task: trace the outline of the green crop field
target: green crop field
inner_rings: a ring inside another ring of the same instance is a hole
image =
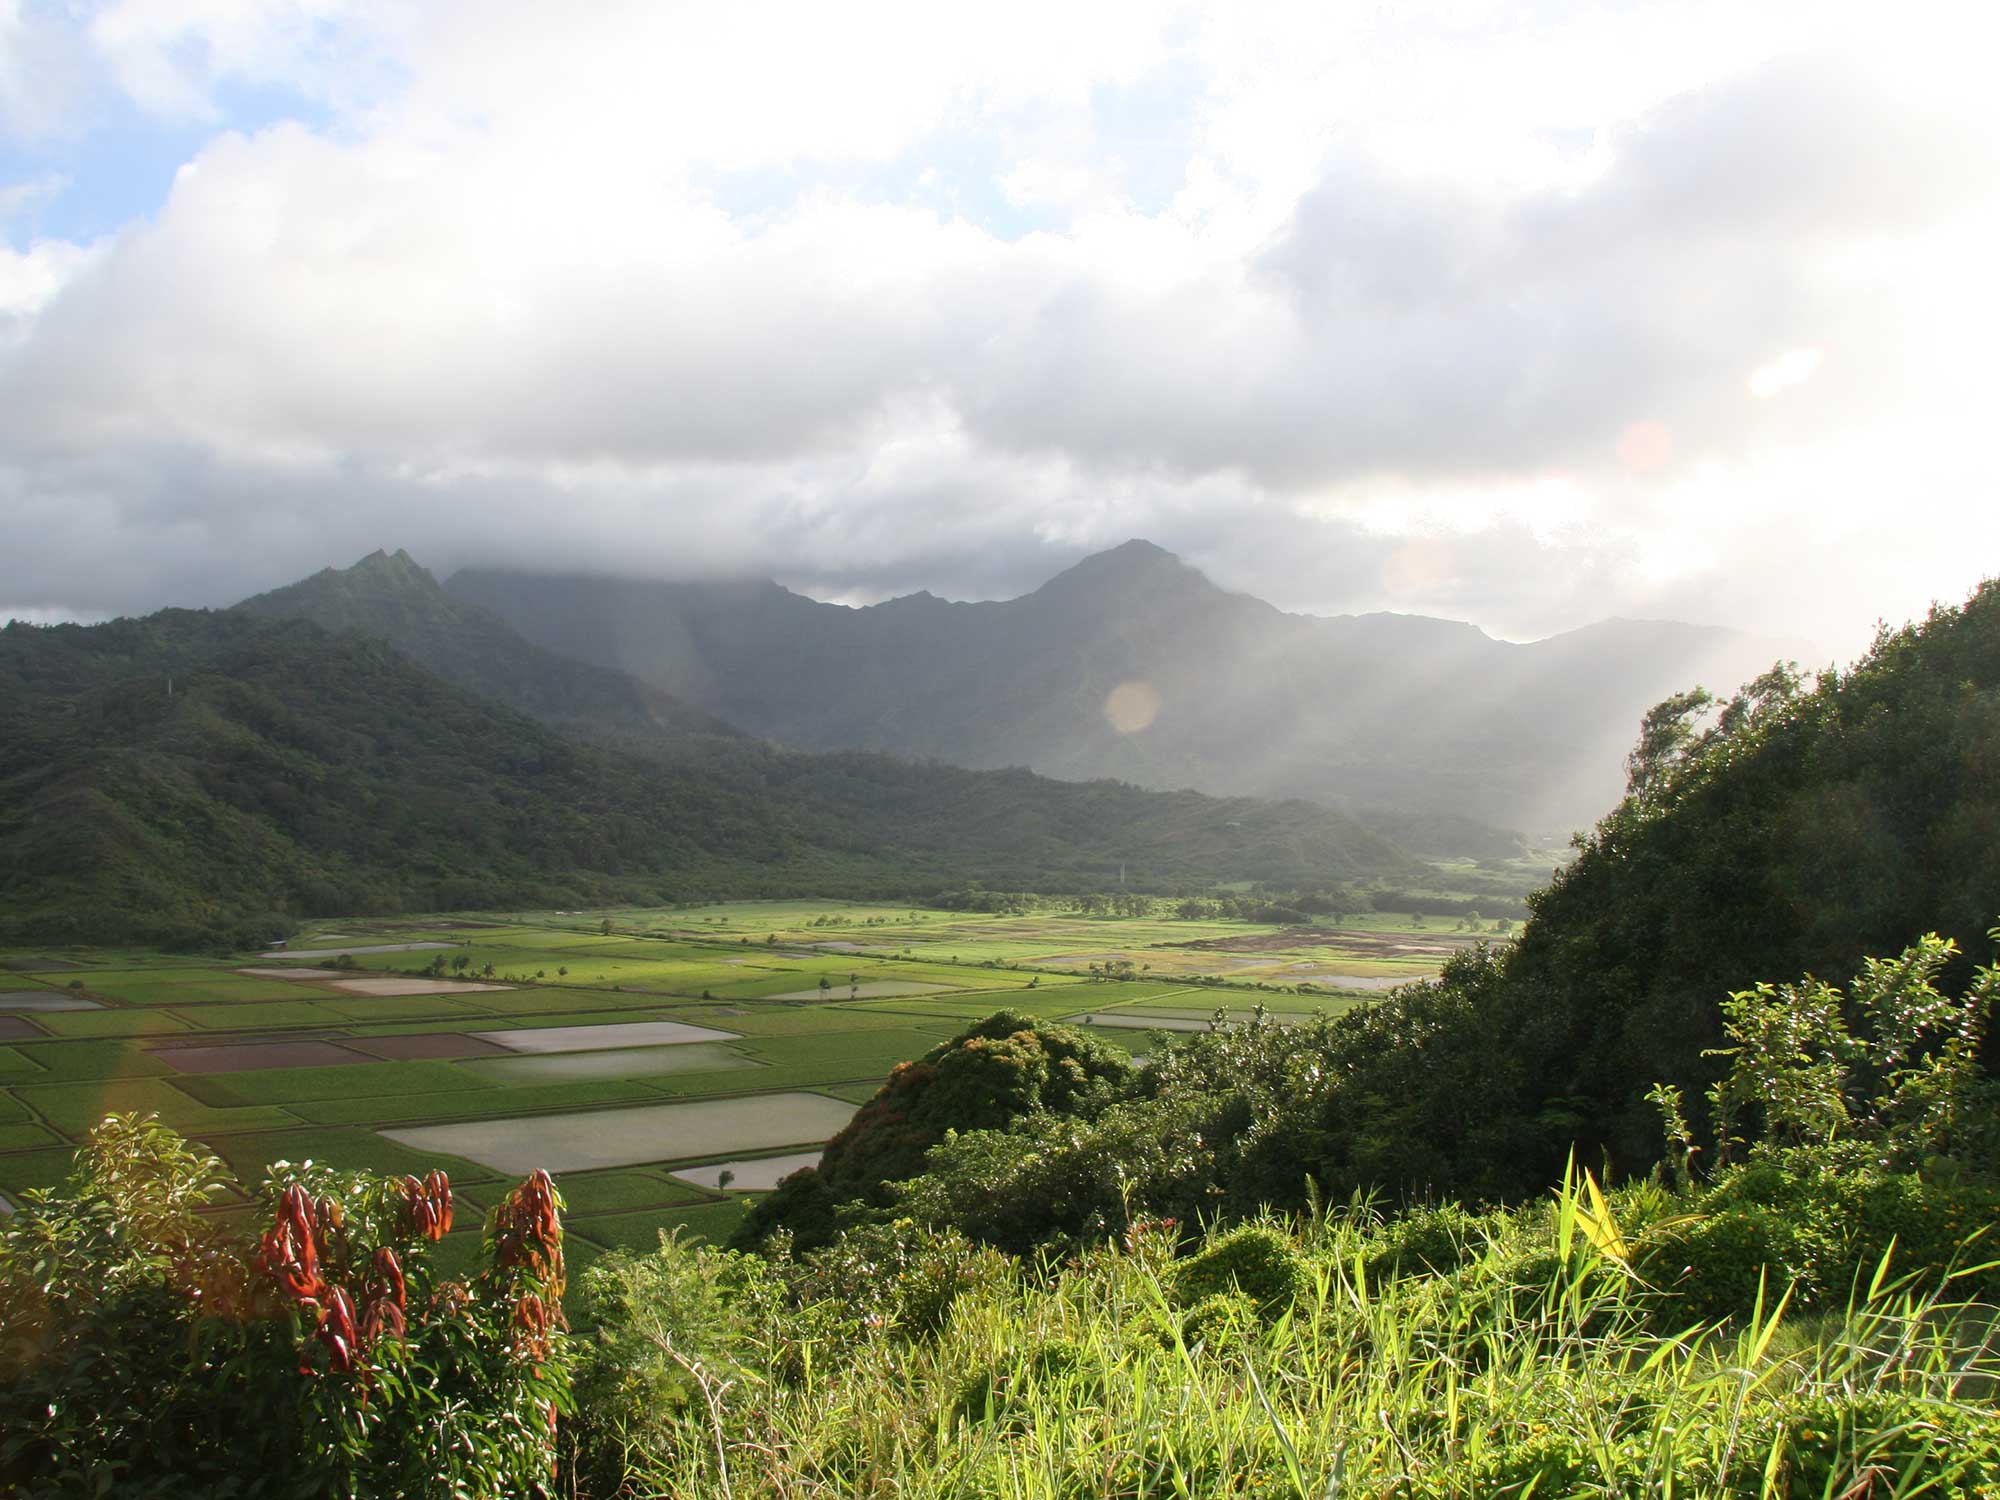
[[[1260,1004],[1280,1021],[1345,1010],[1388,984],[1431,973],[1461,939],[1383,917],[1302,932],[1234,921],[1095,918],[1062,913],[1006,917],[832,901],[762,901],[695,907],[329,923],[282,950],[225,960],[99,949],[0,956],[13,988],[75,997],[93,1009],[9,1011],[27,1029],[0,1047],[0,1191],[11,1197],[59,1181],[79,1140],[107,1111],[147,1111],[207,1143],[248,1184],[278,1159],[396,1173],[447,1169],[474,1213],[497,1200],[504,1166],[527,1160],[542,1144],[582,1169],[561,1175],[581,1253],[651,1242],[660,1231],[726,1237],[750,1194],[676,1179],[675,1168],[813,1147],[898,1064],[1000,1007],[1049,1017],[1116,1016],[1093,1030],[1103,1041],[1144,1053],[1151,1026],[1203,1026],[1218,1009],[1240,1022]],[[490,987],[441,992],[438,981]]]

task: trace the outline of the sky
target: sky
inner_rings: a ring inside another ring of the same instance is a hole
[[[1990,86],[1995,24],[1965,3],[1238,3],[530,4],[507,0],[0,0],[0,615],[46,622],[227,602],[381,548],[405,548],[442,576],[462,565],[776,578],[818,597],[860,603],[922,588],[953,598],[1012,597],[1093,551],[1145,536],[1234,588],[1315,614],[1388,609],[1468,619],[1507,639],[1534,639],[1614,614],[1730,624],[1837,656],[2000,570],[2000,463],[1993,436],[2000,312],[2000,91]]]

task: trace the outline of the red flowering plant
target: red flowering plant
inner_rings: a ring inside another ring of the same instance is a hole
[[[24,1195],[15,1216],[0,1221],[0,1494],[227,1494],[238,1497],[535,1496],[552,1490],[556,1416],[570,1410],[570,1353],[561,1313],[562,1253],[559,1199],[545,1173],[528,1180],[495,1212],[483,1244],[490,1263],[453,1278],[444,1260],[456,1204],[444,1173],[402,1179],[278,1162],[259,1191],[244,1189],[219,1162],[152,1118],[113,1116],[93,1131],[67,1187]],[[459,1234],[451,1248],[473,1261],[472,1235]]]
[[[388,1179],[365,1173],[338,1173],[309,1164],[294,1170],[281,1163],[266,1186],[273,1217],[259,1244],[258,1264],[274,1300],[294,1321],[302,1399],[331,1449],[351,1456],[368,1489],[399,1493],[541,1494],[553,1479],[555,1415],[569,1409],[569,1360],[561,1311],[562,1253],[559,1201],[547,1173],[537,1171],[493,1212],[483,1238],[485,1267],[464,1281],[444,1277],[434,1265],[435,1250],[454,1226],[456,1202],[446,1173]]]

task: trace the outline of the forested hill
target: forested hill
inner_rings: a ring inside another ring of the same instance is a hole
[[[1384,1206],[1536,1200],[1584,1164],[1607,1180],[1644,1179],[1668,1140],[1652,1087],[1677,1087],[1699,1170],[1743,1157],[1744,1140],[1830,1145],[1803,1181],[1758,1164],[1709,1250],[1751,1303],[1767,1256],[1773,1297],[1819,1244],[1842,1269],[1827,1290],[1843,1299],[1852,1286],[1856,1201],[1870,1192],[1878,1244],[1896,1233],[1909,1253],[1944,1221],[1870,1175],[1918,1168],[1935,1184],[1993,1179],[2000,1166],[1995,1042],[1986,1032],[1983,1079],[1975,1052],[1993,999],[2000,898],[2000,584],[1986,584],[1968,602],[1883,638],[1859,665],[1809,686],[1776,672],[1724,704],[1685,698],[1650,716],[1633,762],[1633,791],[1543,893],[1516,945],[1457,954],[1439,979],[1316,1023],[1211,1030],[1160,1047],[1144,1070],[1098,1069],[1090,1098],[1064,1106],[1026,1088],[1082,1037],[1020,1016],[998,1015],[888,1079],[814,1171],[795,1175],[745,1222],[745,1244],[782,1227],[804,1248],[851,1224],[907,1218],[1024,1253],[1098,1244],[1139,1220],[1192,1222],[1366,1199]],[[1707,1112],[1708,1089],[1733,1071],[1730,1042],[1745,1049],[1728,1151]],[[1925,992],[1921,952],[1895,960],[1934,931],[1961,950]],[[1459,1208],[1459,1230],[1429,1242],[1455,1268],[1480,1233]],[[1761,985],[1800,984],[1809,994],[1771,990],[1732,1033],[1724,1006]],[[1671,1282],[1691,1263],[1677,1250],[1662,1268]],[[1814,998],[1806,974],[1848,991]],[[1863,1281],[1883,1263],[1879,1247],[1859,1263]]]
[[[1827,674],[1810,692],[1771,676],[1731,703],[1657,715],[1642,746],[1641,785],[1602,823],[1571,865],[1530,902],[1534,915],[1505,966],[1516,1014],[1534,1016],[1549,1046],[1547,1086],[1594,1119],[1606,1144],[1630,1156],[1656,1145],[1656,1116],[1638,1095],[1653,1077],[1691,1081],[1691,1105],[1723,1064],[1701,1054],[1721,1042],[1719,1002],[1729,991],[1809,971],[1834,982],[1850,978],[1865,955],[1896,953],[1921,933],[1935,930],[1960,945],[1952,983],[1995,951],[1988,933],[2000,919],[2000,583],[1987,582],[1962,607],[1934,609],[1926,620],[1884,635],[1850,672]]]
[[[530,643],[496,614],[447,594],[428,571],[400,550],[393,554],[377,551],[347,569],[328,568],[301,581],[242,601],[236,609],[266,617],[308,619],[334,632],[353,631],[383,639],[420,666],[459,687],[569,731],[679,742],[691,735],[736,736],[739,732],[719,719],[629,675],[556,654]]]
[[[1769,664],[1774,653],[1729,632],[1661,621],[1608,621],[1531,645],[1495,640],[1467,623],[1392,614],[1320,617],[1286,613],[1259,599],[1226,591],[1162,548],[1137,540],[1085,560],[1020,599],[958,604],[922,592],[861,609],[819,603],[769,582],[677,582],[464,570],[443,585],[452,596],[498,614],[538,645],[630,674],[751,732],[805,750],[864,748],[976,767],[1023,765],[1048,775],[1261,796],[1304,797],[1349,809],[1387,807],[1424,816],[1406,825],[1461,845],[1491,833],[1439,821],[1440,813],[1533,832],[1587,826],[1617,800],[1619,761],[1641,714],[1655,702],[1700,680],[1725,689]]]
[[[1115,881],[1122,862],[1135,885],[1238,879],[1301,881],[1412,876],[1419,867],[1393,847],[1325,809],[1159,794],[1105,784],[1064,785],[1021,773],[971,774],[859,755],[816,760],[738,740],[729,752],[662,761],[584,743],[442,682],[377,640],[239,612],[171,612],[95,626],[9,626],[0,631],[0,941],[265,939],[288,918],[309,915],[783,892],[907,893],[965,881],[1098,888]]]

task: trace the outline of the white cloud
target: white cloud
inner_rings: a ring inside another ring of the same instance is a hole
[[[1806,382],[1817,372],[1824,353],[1818,346],[1788,351],[1753,371],[1745,382],[1750,394],[1761,399],[1769,399]]]
[[[1987,383],[1964,314],[1993,309],[1994,111],[1964,68],[1934,88],[1864,6],[1014,7],[433,4],[118,0],[70,37],[36,30],[34,47],[84,46],[129,99],[164,116],[219,122],[157,213],[94,250],[49,241],[0,256],[0,593],[47,609],[220,599],[389,543],[439,563],[541,559],[643,570],[758,568],[830,591],[1009,592],[1088,548],[1143,533],[1296,608],[1431,608],[1531,634],[1609,612],[1809,610],[1830,631],[1870,603],[1811,604],[1769,538],[1873,551],[1880,593],[1961,590],[1975,548],[1874,547],[1869,525],[1963,522],[1994,461],[1966,426]],[[317,101],[326,122],[229,130],[235,84]],[[35,20],[0,0],[0,78],[18,75]],[[1956,56],[1942,22],[1915,11],[1900,24]]]

